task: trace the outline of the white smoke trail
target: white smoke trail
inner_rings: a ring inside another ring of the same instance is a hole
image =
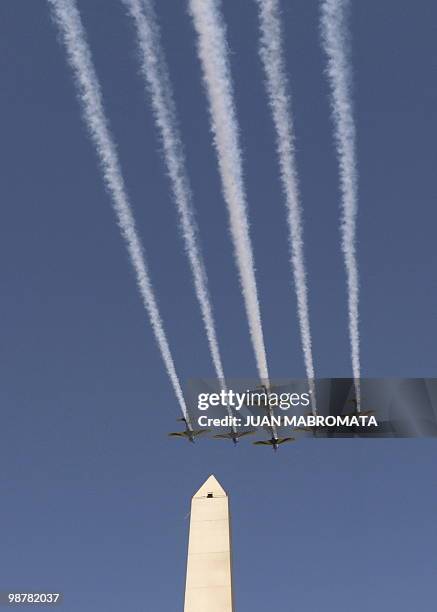
[[[195,290],[200,307],[216,375],[223,387],[225,380],[208,286],[208,280],[197,236],[198,232],[192,202],[192,194],[186,169],[184,153],[178,125],[175,103],[167,67],[162,48],[159,30],[152,3],[148,0],[122,0],[135,23],[142,76],[149,94],[156,124],[160,133],[163,146],[164,158],[179,216],[185,246],[193,277]]]
[[[61,34],[66,50],[68,61],[73,71],[82,108],[83,117],[97,152],[106,188],[111,197],[117,220],[129,254],[136,276],[137,284],[168,374],[188,427],[192,428],[182,391],[166,336],[149,275],[141,243],[135,227],[135,223],[121,171],[115,144],[105,115],[100,87],[78,9],[74,0],[48,0],[52,7],[55,21]]]
[[[198,53],[202,68],[204,84],[209,104],[211,124],[221,177],[223,194],[227,205],[230,222],[230,229],[239,276],[249,325],[250,333],[260,379],[268,385],[268,369],[261,320],[252,249],[249,233],[246,198],[243,177],[238,124],[233,99],[233,87],[228,57],[225,27],[217,0],[189,0],[189,8],[197,35]]]
[[[260,34],[260,54],[265,74],[267,93],[276,132],[276,141],[282,185],[286,204],[289,233],[290,255],[296,293],[299,325],[306,372],[312,397],[313,413],[316,409],[315,399],[314,372],[308,302],[308,293],[304,258],[302,217],[295,156],[294,131],[288,82],[284,65],[282,38],[278,0],[257,0],[259,8]]]
[[[347,278],[349,329],[353,372],[358,410],[360,406],[360,345],[358,304],[359,306],[359,288],[356,252],[356,221],[358,201],[357,189],[358,179],[356,156],[356,138],[351,91],[351,66],[349,61],[347,44],[348,32],[346,21],[349,0],[323,0],[321,8],[321,31],[322,45],[327,58],[327,72],[331,95],[331,103],[339,167],[342,204],[341,238]]]

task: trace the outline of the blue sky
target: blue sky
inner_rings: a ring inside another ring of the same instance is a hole
[[[3,171],[0,275],[2,322],[0,327],[2,424],[0,429],[1,503],[0,589],[64,590],[64,610],[182,610],[189,498],[212,471],[230,493],[234,525],[236,601],[238,612],[263,610],[277,603],[279,609],[376,610],[431,610],[435,600],[435,443],[431,440],[306,440],[275,455],[249,444],[233,449],[223,443],[190,445],[166,438],[179,413],[150,330],[81,115],[66,58],[44,1],[6,0],[0,4],[0,111],[3,119],[0,152]],[[358,248],[361,289],[362,370],[364,376],[435,376],[435,328],[437,299],[435,234],[437,93],[435,28],[437,8],[431,0],[352,1],[351,22],[360,185]],[[106,107],[181,380],[213,374],[151,114],[138,73],[132,28],[117,0],[81,0],[79,5],[101,82]],[[319,376],[350,376],[344,270],[339,245],[339,200],[337,168],[318,31],[318,3],[313,0],[282,1],[287,65],[292,87],[304,221],[315,366]],[[227,22],[256,265],[269,364],[273,377],[298,377],[304,374],[287,253],[287,233],[270,117],[257,52],[256,3],[225,0],[224,13]],[[254,377],[255,367],[234,266],[191,23],[183,1],[160,0],[157,9],[177,104],[226,371],[230,377]]]

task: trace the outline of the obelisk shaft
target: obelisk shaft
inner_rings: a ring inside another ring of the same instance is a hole
[[[184,612],[233,612],[230,521],[228,497],[225,492],[212,475],[192,498],[185,598]]]

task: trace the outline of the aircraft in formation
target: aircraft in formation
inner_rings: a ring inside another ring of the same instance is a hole
[[[189,442],[194,443],[196,437],[211,432],[211,429],[194,430],[189,427],[186,420],[183,416],[182,418],[176,420],[185,423],[185,430],[178,432],[172,432],[168,434],[171,437],[181,437],[187,439]],[[254,434],[256,433],[256,430],[246,431],[237,431],[231,430],[230,432],[223,434],[218,434],[213,436],[213,438],[218,439],[229,439],[233,441],[234,445],[236,445],[241,437]]]
[[[177,420],[185,423],[185,430],[178,432],[172,432],[167,435],[174,437],[181,437],[187,439],[190,443],[195,443],[195,438],[201,435],[212,432],[208,429],[194,430],[189,427],[186,419],[183,417]],[[222,434],[217,434],[212,437],[216,439],[227,439],[232,440],[233,444],[236,446],[241,438],[246,436],[255,434],[257,430],[239,431],[231,429],[229,432]],[[262,444],[273,445],[275,451],[279,445],[295,438],[278,438],[272,437],[272,440],[255,442],[253,444]]]
[[[188,422],[186,418],[182,417],[177,420],[185,424],[185,430],[178,432],[172,432],[167,435],[174,437],[186,438],[189,442],[194,443],[197,437],[211,432],[211,429],[204,429],[194,430]],[[268,446],[272,447],[274,451],[278,451],[279,446],[285,443],[294,441],[296,439],[292,436],[278,437],[273,427],[267,427],[272,436],[265,440],[258,440],[252,443],[258,446]],[[255,434],[257,430],[239,431],[233,428],[229,432],[215,435],[212,438],[219,439],[225,439],[232,440],[233,444],[237,445],[240,439],[246,436]],[[374,414],[375,410],[359,411],[357,399],[353,399],[348,403],[352,403],[354,407],[352,411],[343,416],[367,416]],[[312,433],[314,437],[325,428],[316,425],[307,427],[303,426],[295,427],[294,431],[303,431]],[[251,404],[264,408],[268,416],[272,415],[270,406],[267,403],[260,400]],[[263,384],[256,388],[260,390],[267,395],[271,392],[272,387]],[[304,416],[309,416],[314,413],[310,412]]]

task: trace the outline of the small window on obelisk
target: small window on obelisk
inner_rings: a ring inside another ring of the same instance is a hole
[[[212,494],[211,492],[207,494],[207,498],[213,498],[213,492]]]

